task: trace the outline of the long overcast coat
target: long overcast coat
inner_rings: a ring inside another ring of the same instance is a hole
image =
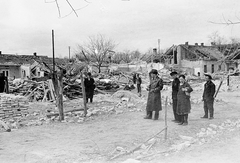
[[[179,90],[177,96],[177,114],[180,115],[189,114],[191,109],[190,99],[190,95],[186,95],[189,93],[193,91],[193,90],[190,85],[186,82],[185,82],[181,85],[180,83]],[[187,88],[187,91],[182,91],[182,88]]]
[[[148,111],[158,111],[162,110],[161,99],[161,94],[160,90],[161,91],[163,87],[163,83],[162,79],[161,79],[157,77],[155,80],[152,80],[150,81],[149,90],[146,109]]]

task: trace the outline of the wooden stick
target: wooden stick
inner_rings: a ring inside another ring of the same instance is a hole
[[[164,136],[165,140],[167,140],[167,127],[168,129],[167,122],[167,106],[168,96],[166,97],[165,106],[165,138]]]
[[[216,92],[214,96],[215,99],[217,95],[223,82],[223,78],[220,82],[220,83]]]
[[[87,111],[86,100],[86,94],[85,87],[84,83],[83,74],[84,73],[80,72],[81,83],[82,89],[83,98],[84,108],[84,115],[86,116],[87,115]]]
[[[82,109],[75,109],[63,112],[66,113],[78,111],[84,111],[84,108],[80,108]],[[59,113],[53,113],[45,115],[49,118],[53,116],[59,116]]]
[[[2,125],[7,132],[10,132],[11,130],[6,123],[0,120],[0,125]]]
[[[129,151],[124,152],[112,157],[110,160],[112,160],[118,157],[123,155],[132,153],[137,150],[145,143],[151,139],[155,137],[163,131],[165,130],[165,128],[163,129],[151,137],[149,138],[145,141],[136,147]]]

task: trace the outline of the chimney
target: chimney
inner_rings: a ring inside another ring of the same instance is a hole
[[[204,46],[204,43],[201,43],[201,46]]]
[[[0,51],[0,56],[2,53],[2,51]]]
[[[198,46],[198,43],[195,43],[195,46]]]
[[[185,42],[185,45],[188,45],[188,42]]]
[[[153,50],[153,54],[156,55],[157,55],[157,48],[154,48]]]
[[[216,45],[215,42],[211,42],[212,47],[213,46]]]
[[[37,57],[37,53],[35,52],[32,54],[36,57]]]

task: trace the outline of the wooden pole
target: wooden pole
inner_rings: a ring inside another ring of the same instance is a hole
[[[83,96],[84,110],[84,116],[88,115],[87,114],[87,110],[86,99],[86,94],[84,82],[83,75],[82,71],[80,74],[81,81],[82,91]]]
[[[57,97],[58,101],[59,116],[59,120],[61,121],[64,120],[64,116],[63,105],[63,70],[61,70],[58,81],[59,90],[58,95],[58,99]]]
[[[168,129],[167,122],[167,107],[168,97],[167,95],[165,102],[165,137],[164,137],[166,141],[167,139],[167,127]]]
[[[70,59],[70,49],[71,47],[69,45],[68,49],[69,47],[69,61]]]
[[[55,56],[54,39],[54,30],[52,30],[52,42],[53,58],[53,83],[56,95],[56,104],[58,108],[59,112],[59,119],[60,121],[64,120],[63,105],[63,85],[62,81],[63,75],[63,71],[61,70],[59,75],[59,79],[58,77],[55,70]]]
[[[55,73],[55,54],[54,41],[54,30],[52,30],[52,45],[53,59],[53,76]]]

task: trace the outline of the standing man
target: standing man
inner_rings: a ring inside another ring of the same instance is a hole
[[[178,92],[177,97],[177,114],[179,115],[179,119],[180,121],[179,125],[184,125],[184,126],[188,125],[188,114],[189,114],[191,110],[190,95],[190,94],[193,90],[189,84],[187,82],[185,78],[185,75],[180,75],[179,78],[180,83]]]
[[[141,85],[142,81],[140,76],[137,72],[136,77],[136,79],[137,91],[139,95],[140,98],[141,95]]]
[[[173,79],[172,86],[172,103],[174,118],[173,122],[177,122],[177,123],[179,122],[179,118],[177,112],[176,113],[177,109],[177,96],[179,88],[180,81],[179,81],[177,72],[171,72],[170,75]]]
[[[149,90],[148,96],[146,109],[146,113],[147,115],[143,118],[146,119],[152,119],[152,112],[155,111],[154,120],[158,120],[159,116],[159,111],[163,110],[162,109],[161,100],[161,91],[163,87],[163,81],[158,76],[158,71],[156,69],[152,69],[150,73],[149,72],[150,80]]]
[[[91,103],[93,102],[93,98],[95,86],[94,82],[95,83],[94,79],[91,77],[91,73],[89,71],[87,74],[87,78],[85,78],[84,82],[86,94],[86,101],[88,104],[88,100],[89,98]]]
[[[212,80],[212,76],[211,75],[206,73],[205,75],[204,73],[206,82],[204,85],[203,99],[204,103],[204,109],[205,115],[202,117],[200,118],[208,118],[208,110],[210,113],[210,118],[208,119],[213,119],[214,110],[213,106],[214,102],[215,86],[215,84],[210,80]]]

